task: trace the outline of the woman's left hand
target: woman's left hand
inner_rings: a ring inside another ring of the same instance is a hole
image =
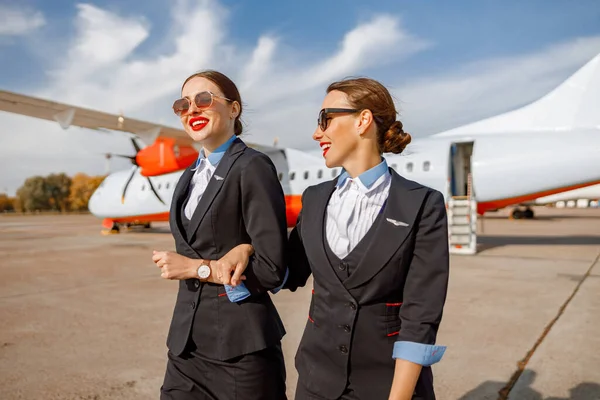
[[[193,278],[197,278],[197,265],[193,263],[194,260],[170,251],[153,251],[153,255],[152,259],[156,264],[162,270],[161,275],[162,278],[173,280],[181,280]]]

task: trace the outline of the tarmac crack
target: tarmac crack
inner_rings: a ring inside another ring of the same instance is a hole
[[[576,286],[571,294],[565,301],[559,309],[556,316],[550,321],[536,341],[531,349],[527,353],[524,358],[517,363],[517,368],[506,385],[498,392],[499,396],[497,400],[507,400],[510,393],[526,367],[529,361],[555,324],[563,314],[566,308],[578,292],[583,283],[590,277],[591,272],[598,262],[600,262],[600,253],[599,253],[589,267]]]

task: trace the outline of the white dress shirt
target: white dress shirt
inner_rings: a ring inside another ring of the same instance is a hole
[[[236,137],[234,134],[229,140],[217,148],[207,157],[205,155],[204,148],[200,151],[196,166],[191,170],[195,171],[190,183],[190,195],[184,209],[184,214],[187,219],[191,220],[195,210],[201,199],[215,171],[218,164]]]
[[[195,210],[202,197],[211,178],[215,171],[216,167],[211,164],[208,158],[202,158],[190,182],[191,192],[184,210],[185,217],[189,220],[191,220]]]
[[[340,175],[335,190],[328,203],[326,217],[326,238],[331,249],[341,259],[345,258],[355,247],[366,234],[373,224],[388,197],[391,184],[391,175],[388,169],[387,163],[384,159],[380,164],[353,179],[345,171]]]

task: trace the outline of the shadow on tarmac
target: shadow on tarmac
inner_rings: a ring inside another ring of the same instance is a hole
[[[600,384],[591,382],[582,382],[569,389],[569,397],[543,397],[542,394],[531,387],[537,375],[536,371],[525,369],[508,398],[511,400],[600,400]],[[486,381],[456,400],[481,400],[483,399],[496,400],[504,399],[499,392],[505,386],[505,382]],[[443,399],[443,393],[439,393],[439,397]]]

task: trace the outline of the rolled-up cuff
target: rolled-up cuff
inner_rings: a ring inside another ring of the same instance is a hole
[[[247,298],[251,295],[251,294],[244,284],[243,282],[238,285],[234,287],[229,285],[225,285],[226,294],[231,302],[238,302]]]
[[[399,341],[394,344],[393,355],[391,356],[395,359],[402,359],[424,366],[429,366],[440,361],[446,349],[446,346],[430,345],[420,343],[404,341]]]
[[[282,284],[278,287],[271,290],[271,293],[275,294],[281,290],[283,288],[287,281],[289,274],[289,268],[286,268],[286,272]]]

